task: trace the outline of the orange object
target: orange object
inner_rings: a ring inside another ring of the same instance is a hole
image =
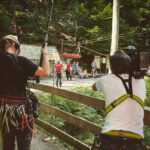
[[[78,54],[74,54],[64,53],[65,54],[60,54],[60,57],[63,58],[78,59],[82,58],[80,57],[82,56]]]
[[[35,132],[30,126],[28,122],[28,116],[29,115],[25,114],[22,116],[22,121],[21,123],[22,125],[21,129],[22,133],[25,127],[26,125],[27,127],[30,131],[32,134],[32,136],[35,136]],[[34,116],[33,118],[33,125],[34,123]]]

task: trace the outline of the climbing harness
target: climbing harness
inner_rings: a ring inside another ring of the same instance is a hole
[[[126,100],[126,99],[130,97],[131,98],[137,102],[143,109],[144,107],[144,103],[138,96],[134,95],[133,96],[132,81],[132,77],[129,73],[129,79],[124,79],[120,76],[116,74],[116,76],[120,78],[126,90],[127,94],[124,95],[120,97],[114,101],[109,105],[105,108],[104,113],[105,116],[118,106],[120,104]],[[114,136],[125,137],[129,138],[142,139],[143,137],[137,134],[129,132],[124,131],[120,131],[116,130],[118,131],[110,131],[103,134]],[[127,81],[129,84],[129,88],[126,83]]]
[[[109,131],[105,133],[101,133],[100,135],[96,135],[94,141],[92,148],[92,150],[99,150],[102,142],[108,145],[107,146],[109,146],[109,143],[107,144],[105,140],[104,138],[103,140],[103,136],[104,136],[109,139],[111,138],[116,140],[117,136],[121,141],[121,139],[124,140],[124,139],[127,140],[132,141],[132,145],[133,144],[133,140],[139,140],[139,142],[143,140],[143,137],[141,135],[131,132],[119,130],[113,130]],[[137,102],[143,109],[144,107],[144,103],[138,96],[134,95],[133,96],[132,83],[132,77],[129,73],[129,77],[128,79],[124,79],[120,76],[117,73],[116,76],[120,78],[126,90],[127,94],[125,94],[114,101],[109,105],[105,108],[104,113],[105,116],[118,106],[120,104],[128,98],[130,97],[131,98]],[[128,82],[129,88],[126,83],[126,82]],[[111,146],[110,149],[112,149]],[[107,136],[109,137],[106,137]]]
[[[132,98],[130,94],[126,94],[122,96],[117,99],[108,106],[105,108],[104,113],[105,116],[110,112],[117,106],[128,98],[130,97],[137,102],[143,107],[144,107],[144,103],[139,97],[134,95],[133,94]]]

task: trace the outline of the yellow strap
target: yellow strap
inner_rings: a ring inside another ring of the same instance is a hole
[[[142,139],[144,138],[140,135],[135,133],[123,131],[112,131],[114,130],[110,131],[103,134],[114,136],[122,137],[133,138],[138,139]]]
[[[134,95],[133,95],[133,99],[137,101],[142,107],[144,107],[144,103],[138,96]]]
[[[126,94],[120,97],[109,105],[105,108],[104,113],[105,116],[117,106],[125,100],[130,97],[130,94]],[[144,105],[144,102],[137,96],[133,95],[132,99],[133,99],[137,102],[142,106],[143,109]]]

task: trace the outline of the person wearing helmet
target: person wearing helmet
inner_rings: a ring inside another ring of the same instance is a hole
[[[28,77],[36,75],[37,76],[47,77],[49,74],[49,64],[47,58],[47,44],[41,51],[42,55],[43,53],[43,58],[42,67],[38,66],[26,58],[22,56],[19,56],[20,48],[20,44],[18,40],[17,36],[11,35],[7,35],[0,40],[0,104],[0,126],[1,134],[3,141],[4,142],[0,144],[4,146],[0,149],[7,150],[14,150],[15,148],[15,138],[17,141],[18,150],[30,150],[30,145],[32,137],[32,127],[33,115],[29,112],[28,105],[28,99],[26,90]],[[26,124],[22,123],[26,121]],[[22,120],[25,119],[27,120]]]

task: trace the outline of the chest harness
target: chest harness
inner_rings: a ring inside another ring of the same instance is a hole
[[[115,100],[105,108],[104,113],[105,116],[118,106],[120,104],[126,100],[126,99],[130,97],[131,98],[135,101],[144,109],[144,102],[137,96],[133,94],[132,83],[132,77],[129,73],[129,77],[128,79],[124,79],[120,76],[117,73],[116,76],[120,78],[125,88],[126,92],[127,93]],[[114,130],[104,133],[105,134],[113,136],[125,137],[129,138],[142,139],[142,136],[139,135],[131,132],[121,131],[123,130],[119,131],[120,130],[116,131],[118,130]],[[127,85],[128,82],[128,87]]]

